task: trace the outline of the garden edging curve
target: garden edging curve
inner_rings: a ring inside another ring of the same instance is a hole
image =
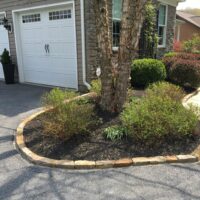
[[[18,127],[16,133],[15,141],[16,147],[19,151],[22,156],[23,157],[30,162],[34,164],[50,167],[56,168],[73,169],[101,169],[105,168],[124,167],[133,166],[146,165],[150,165],[170,163],[189,163],[196,162],[200,160],[200,145],[192,154],[184,155],[165,156],[145,157],[125,158],[117,160],[102,160],[98,161],[76,160],[57,160],[51,159],[37,155],[28,148],[25,143],[23,134],[25,125],[38,116],[48,111],[53,108],[47,109],[42,108],[40,111],[28,117],[21,122]],[[83,95],[76,98],[90,97],[94,97],[97,95],[94,93],[89,93],[84,95]],[[70,101],[69,99],[66,103]]]

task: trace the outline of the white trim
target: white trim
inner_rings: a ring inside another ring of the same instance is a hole
[[[6,12],[4,11],[2,12],[0,12],[0,14],[4,14],[6,18]]]
[[[82,65],[83,73],[82,71],[83,77],[83,83],[87,88],[88,89],[92,88],[91,87],[91,86],[86,80],[86,59],[85,44],[85,28],[84,13],[84,0],[80,0],[81,17],[81,33],[82,37],[81,35],[82,49]]]
[[[23,62],[21,48],[21,40],[19,26],[19,15],[21,12],[35,10],[41,9],[54,7],[59,6],[72,4],[73,6],[74,24],[75,32],[75,36],[76,54],[76,63],[77,67],[76,80],[76,88],[74,89],[78,89],[78,73],[77,48],[76,28],[75,10],[75,5],[74,1],[69,1],[67,2],[57,3],[45,5],[39,6],[31,7],[15,10],[12,11],[13,22],[14,30],[15,43],[16,47],[17,60],[19,75],[19,82],[23,83],[25,82],[24,77]]]
[[[166,6],[166,10],[165,23],[167,25],[163,26],[165,27],[164,34],[164,39],[163,37],[164,43],[162,45],[158,45],[158,48],[166,48],[166,44],[167,34],[168,20],[168,6],[169,5],[165,4],[161,3],[163,4],[159,4],[162,5]],[[159,28],[159,23],[158,26]]]
[[[54,7],[63,5],[72,4],[74,5],[74,1],[67,1],[69,2],[65,2],[50,4],[45,5],[30,7],[21,9],[13,10],[12,13],[20,12],[34,10],[46,8]]]
[[[177,6],[179,2],[179,0],[157,0],[160,2],[164,4],[170,5],[174,7],[178,7]]]

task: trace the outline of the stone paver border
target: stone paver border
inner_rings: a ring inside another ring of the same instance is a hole
[[[43,157],[38,155],[33,152],[28,148],[27,147],[25,143],[23,134],[24,128],[28,122],[29,122],[38,116],[48,111],[53,108],[47,109],[42,108],[42,110],[28,117],[21,122],[17,129],[15,140],[15,143],[17,148],[22,156],[30,162],[34,164],[51,167],[55,168],[74,169],[102,169],[106,168],[125,167],[132,166],[153,165],[157,164],[178,163],[191,163],[196,162],[200,160],[200,145],[192,154],[186,155],[161,156],[151,157],[145,157],[125,158],[117,160],[104,160],[98,161],[76,160],[56,160]],[[87,97],[91,98],[97,96],[93,93],[89,93],[75,98],[76,99]],[[69,100],[64,103],[71,101]]]

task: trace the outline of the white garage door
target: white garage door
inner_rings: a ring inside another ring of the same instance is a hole
[[[23,13],[20,14],[21,45],[22,49],[23,67],[23,71],[24,81],[32,83],[73,88],[77,88],[77,67],[76,44],[75,24],[74,19],[73,6],[65,6],[61,8],[56,8]]]
[[[9,50],[9,45],[8,34],[7,30],[3,27],[3,25],[2,21],[4,17],[4,14],[0,14],[0,53],[1,55],[3,51],[6,47],[7,50]],[[4,79],[3,71],[1,63],[0,64],[0,79]]]

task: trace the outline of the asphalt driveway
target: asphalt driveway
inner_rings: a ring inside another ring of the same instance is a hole
[[[7,86],[0,82],[0,200],[23,200],[27,199],[50,200],[135,200],[183,200],[200,199],[200,164],[182,164],[149,166],[139,167],[132,167],[120,169],[94,170],[82,170],[78,171],[54,169],[32,165],[22,158],[15,149],[13,142],[16,127],[21,120],[25,117],[36,111],[40,106],[40,98],[43,93],[49,89],[35,86],[17,85],[19,84]]]

